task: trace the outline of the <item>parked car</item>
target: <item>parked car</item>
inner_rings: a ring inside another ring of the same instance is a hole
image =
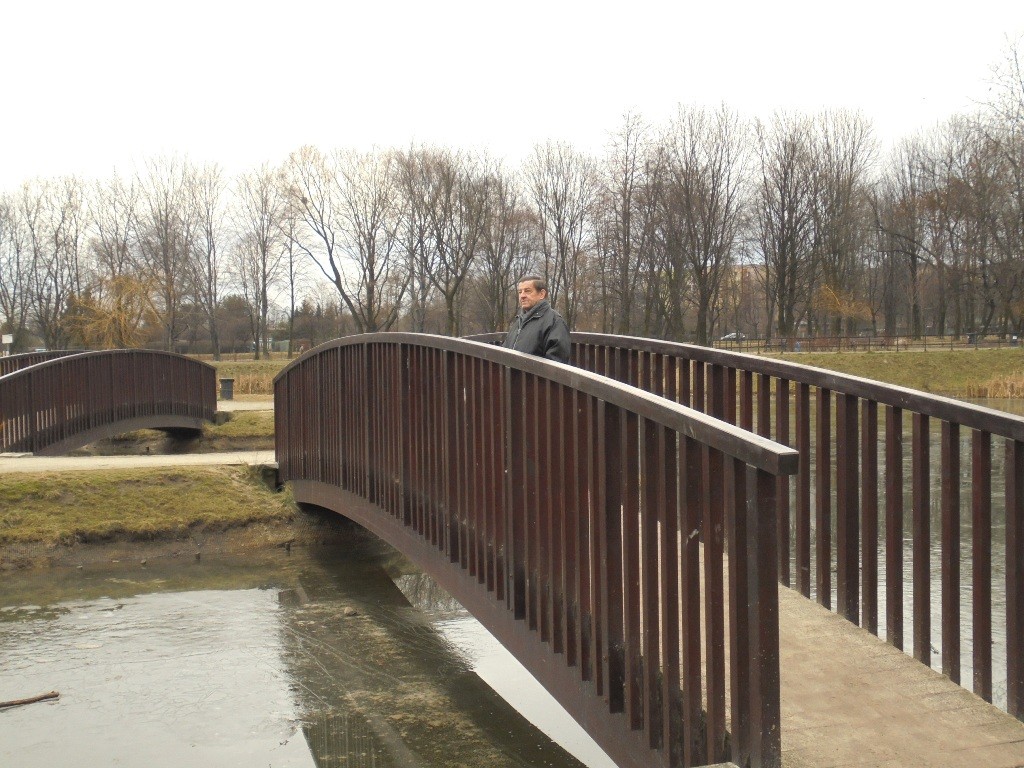
[[[720,337],[720,341],[741,341],[747,339],[747,335],[737,332],[733,332]]]

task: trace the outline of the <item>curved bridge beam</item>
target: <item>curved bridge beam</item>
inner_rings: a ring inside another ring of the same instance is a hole
[[[575,368],[470,341],[417,334],[389,333],[349,337],[315,348],[292,363],[275,380],[275,435],[280,479],[291,483],[297,501],[331,509],[357,521],[399,549],[436,579],[512,652],[620,766],[701,766],[730,759],[743,766],[780,766],[777,572],[775,537],[778,477],[796,472],[797,452],[641,390]]]
[[[111,350],[66,355],[24,367],[0,378],[0,452],[29,452],[41,455],[58,455],[102,438],[141,428],[196,431],[213,418],[216,410],[216,390],[215,369],[207,364],[178,354],[140,350]]]

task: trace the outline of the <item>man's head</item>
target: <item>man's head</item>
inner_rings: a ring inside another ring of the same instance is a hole
[[[539,303],[547,298],[547,293],[546,284],[543,278],[538,275],[532,274],[528,274],[519,279],[517,286],[519,307],[523,312],[527,312]]]

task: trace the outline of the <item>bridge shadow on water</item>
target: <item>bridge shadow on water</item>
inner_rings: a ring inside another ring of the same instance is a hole
[[[263,555],[160,558],[6,575],[0,587],[0,699],[15,699],[27,690],[60,689],[61,699],[52,706],[21,707],[4,712],[0,765],[58,766],[72,742],[83,766],[112,764],[222,766],[539,766],[576,768],[582,764],[524,718],[474,673],[473,647],[452,644],[438,622],[469,622],[460,606],[442,596],[392,550],[338,521],[342,540]]]

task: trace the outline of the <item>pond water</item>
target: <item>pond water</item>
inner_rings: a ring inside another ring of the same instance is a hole
[[[992,444],[991,609],[992,615],[992,702],[1005,710],[1007,704],[1006,657],[1006,613],[1005,590],[1006,566],[1005,456],[1002,439],[996,438]],[[972,523],[971,430],[961,429],[960,434],[960,582],[959,589],[961,646],[960,661],[960,681],[965,688],[972,689],[973,666],[972,616],[974,595],[972,580]],[[942,595],[941,590],[942,556],[940,534],[942,527],[941,504],[943,479],[938,418],[929,423],[931,433],[930,472],[930,574],[931,666],[938,671],[942,671]],[[913,653],[913,498],[910,480],[911,459],[911,419],[905,417],[903,438],[905,478],[904,493],[903,601],[904,651]],[[886,638],[886,538],[884,508],[879,511],[878,548],[878,636]],[[1024,399],[993,398],[965,401],[1016,415],[1024,415]],[[880,418],[878,437],[879,455],[878,497],[883,507],[885,495],[884,454],[885,448],[885,420]],[[833,560],[831,606],[837,605],[835,564]],[[817,558],[812,545],[810,574],[816,574]],[[816,476],[816,456],[812,453],[810,460],[810,475]],[[832,534],[833,558],[837,544],[837,531],[833,521]],[[791,509],[796,509],[795,488],[791,488]],[[791,541],[796,541],[795,516],[791,526]],[[815,516],[812,510],[810,524],[814,540]],[[812,482],[811,509],[815,509],[815,490]],[[812,584],[812,597],[817,598],[817,586]],[[791,568],[795,575],[796,561],[791,557]],[[833,473],[832,488],[838,487]],[[831,512],[835,514],[834,499]]]
[[[4,575],[0,590],[0,702],[59,690],[59,700],[0,710],[0,766],[52,768],[62,766],[389,766],[612,766],[611,761],[514,659],[454,601],[381,545],[361,540],[357,545],[320,547],[251,558],[181,558]]]

